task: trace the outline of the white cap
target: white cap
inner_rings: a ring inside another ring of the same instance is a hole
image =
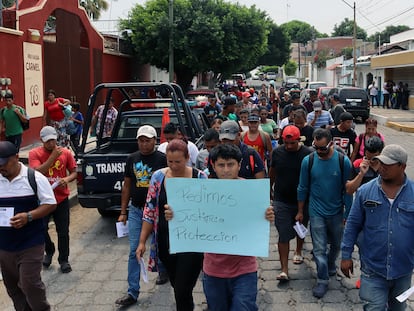
[[[138,129],[136,138],[139,138],[140,136],[144,136],[148,138],[156,138],[157,136],[157,134],[155,128],[149,125],[143,125]]]
[[[41,129],[40,133],[40,137],[42,141],[42,142],[46,142],[52,139],[56,140],[58,136],[55,128],[51,126],[45,126]]]

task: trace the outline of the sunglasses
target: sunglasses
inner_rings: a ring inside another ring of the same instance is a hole
[[[324,151],[324,152],[328,151],[329,147],[330,149],[331,143],[327,143],[329,144],[325,146],[316,146],[313,142],[312,147],[317,151]]]

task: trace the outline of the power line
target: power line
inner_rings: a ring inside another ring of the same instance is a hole
[[[369,30],[373,29],[375,27],[379,27],[377,26],[382,25],[394,19],[401,17],[401,15],[402,15],[412,10],[414,10],[414,6],[412,6],[398,13],[393,16],[387,18],[381,21],[376,23],[374,27],[371,27],[373,26],[366,28]]]

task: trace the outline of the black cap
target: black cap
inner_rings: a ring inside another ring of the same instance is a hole
[[[236,98],[235,98],[231,96],[226,96],[223,101],[223,105],[226,106],[232,105],[236,105]]]
[[[0,144],[0,165],[5,165],[10,157],[17,154],[19,152],[18,151],[15,145],[12,143],[8,141],[1,141]]]
[[[291,99],[293,100],[301,98],[300,97],[300,95],[299,94],[295,92],[295,93],[292,94]]]
[[[351,113],[347,112],[342,112],[344,113],[341,113],[339,117],[340,119],[340,121],[344,121],[353,120],[353,115]]]

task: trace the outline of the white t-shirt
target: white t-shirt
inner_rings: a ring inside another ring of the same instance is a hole
[[[0,196],[1,198],[29,196],[34,194],[33,190],[28,180],[28,169],[23,163],[19,162],[21,166],[19,174],[11,181],[4,177],[0,173]],[[56,204],[56,200],[53,191],[49,182],[47,178],[39,172],[35,170],[35,178],[37,185],[37,194],[39,202],[39,205],[46,204]]]
[[[188,141],[187,145],[190,158],[188,162],[187,163],[188,166],[195,167],[196,162],[199,151],[196,145],[190,141]],[[169,142],[165,142],[161,144],[160,144],[157,150],[165,154],[168,143]]]

